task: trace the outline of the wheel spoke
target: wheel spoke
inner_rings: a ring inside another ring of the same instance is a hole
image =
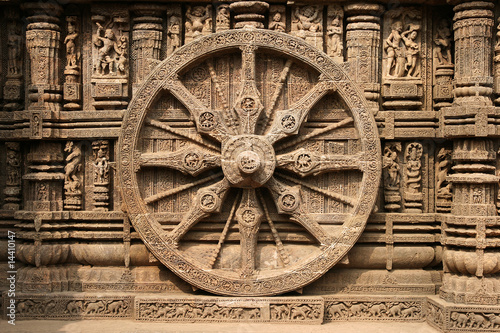
[[[181,192],[196,186],[207,182],[221,177],[224,173],[220,172],[219,173],[200,179],[191,183],[176,187],[159,193],[144,199],[145,204],[150,204],[159,200]]]
[[[332,239],[319,224],[308,217],[308,213],[304,209],[301,202],[300,186],[289,186],[279,181],[273,176],[265,185],[270,191],[276,204],[278,211],[277,213],[290,215],[290,219],[298,223],[306,229],[321,245],[326,246],[330,245],[332,243]]]
[[[197,143],[207,148],[216,152],[220,153],[220,148],[216,146],[206,142],[201,138],[186,131],[180,130],[172,127],[159,121],[155,120],[147,120],[146,124],[154,127],[159,128],[171,133],[189,140],[195,143]]]
[[[227,220],[223,230],[221,234],[216,248],[214,253],[211,258],[209,264],[210,268],[213,268],[221,250],[223,244],[227,236],[228,231],[234,216],[237,204],[241,196],[240,194],[234,201],[230,212]]]
[[[257,236],[264,214],[257,199],[256,194],[254,189],[243,189],[243,192],[239,207],[236,212],[236,219],[238,223],[240,235],[241,259],[241,278],[249,278],[255,273],[255,263],[257,243]]]
[[[255,78],[256,78],[255,67],[256,63],[255,58],[255,52],[256,48],[252,45],[246,45],[241,47],[242,53],[242,89],[238,96],[234,105],[234,111],[238,114],[240,122],[240,134],[254,134],[257,121],[263,109],[260,92],[258,91]]]
[[[306,182],[296,179],[293,178],[280,173],[276,173],[275,175],[292,182],[324,195],[330,197],[330,198],[348,205],[353,207],[356,203],[354,199],[350,197],[340,194],[327,190],[318,187],[310,184]]]
[[[288,253],[284,247],[278,232],[271,218],[265,201],[261,195],[261,205],[263,206],[266,219],[270,227],[273,237],[275,241],[278,252],[279,255],[281,260],[285,266],[289,264],[290,262],[290,257]]]
[[[209,109],[187,89],[181,81],[177,79],[170,79],[165,81],[164,88],[174,95],[189,111],[193,117],[199,132],[210,136],[221,142],[225,140],[231,133],[223,121],[223,119],[220,111]]]
[[[164,152],[144,153],[140,155],[139,162],[139,167],[163,167],[177,170],[183,173],[195,176],[203,172],[221,166],[221,159],[220,155],[215,155],[191,145],[174,152]]]
[[[365,163],[362,154],[358,154],[349,156],[345,155],[329,154],[321,154],[309,151],[303,148],[288,153],[276,156],[276,167],[282,169],[294,172],[302,177],[313,175],[317,175],[328,172],[347,170],[364,170]]]
[[[353,117],[349,117],[341,121],[327,126],[326,127],[317,129],[305,135],[298,137],[295,139],[287,142],[275,148],[276,153],[277,152],[297,145],[310,139],[329,132],[335,129],[340,128],[349,124],[353,122]]]
[[[266,136],[269,142],[273,143],[281,139],[291,135],[297,134],[301,125],[311,109],[320,99],[330,92],[335,90],[335,84],[331,81],[320,81],[304,96],[299,101],[292,105],[290,109],[277,112],[270,130]]]
[[[168,235],[168,241],[175,246],[176,246],[179,241],[185,233],[202,219],[214,213],[219,213],[224,199],[230,186],[229,182],[225,178],[220,181],[210,186],[198,190],[191,208],[183,217],[181,221]]]

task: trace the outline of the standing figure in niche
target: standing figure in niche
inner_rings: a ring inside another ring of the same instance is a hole
[[[16,27],[14,24],[8,27],[7,47],[8,49],[8,74],[15,75],[20,74],[21,62],[21,38],[20,34],[16,31]]]
[[[330,38],[330,56],[337,57],[341,57],[343,48],[341,37],[342,31],[341,22],[339,16],[335,16],[332,21],[330,26],[327,29],[327,34]]]
[[[281,20],[282,16],[280,12],[276,12],[273,16],[272,22],[269,25],[269,29],[281,32],[285,32],[286,26]]]
[[[115,61],[111,54],[115,48],[115,37],[114,32],[110,29],[105,30],[99,22],[96,22],[97,27],[98,25],[97,33],[94,39],[94,45],[99,49],[97,59],[97,67],[96,69],[99,74],[104,74],[107,68],[109,70],[109,74],[114,74],[114,63]]]
[[[207,5],[205,8],[201,6],[196,6],[192,9],[189,5],[186,12],[186,17],[190,20],[186,22],[186,32],[192,32],[192,37],[195,38],[201,36],[205,26],[207,20],[211,18],[212,15],[211,10],[211,5]]]
[[[168,50],[169,50],[168,54],[169,54],[173,53],[176,49],[180,47],[180,22],[179,17],[175,16],[177,15],[172,15],[170,18],[170,24],[167,31],[167,35],[169,38]]]
[[[438,60],[439,65],[448,64],[452,64],[451,49],[451,32],[447,20],[443,19],[437,28],[437,31],[433,42],[437,45],[436,51],[436,55]]]
[[[387,76],[391,76],[402,77],[404,74],[404,61],[405,63],[401,42],[402,42],[402,38],[401,34],[403,30],[403,25],[401,21],[395,21],[392,25],[392,30],[389,36],[385,42],[384,48],[387,54],[387,63],[386,72]]]
[[[405,71],[407,71],[407,77],[414,77],[418,76],[419,72],[417,70],[417,63],[419,55],[420,49],[419,44],[416,42],[417,32],[421,27],[417,25],[410,25],[409,29],[401,34],[403,40],[406,47],[406,60]]]
[[[79,53],[76,49],[76,40],[79,34],[76,30],[75,22],[69,20],[67,27],[67,35],[65,38],[64,42],[66,45],[66,60],[67,58],[66,68],[74,68],[78,67],[77,61],[80,57]]]
[[[229,9],[227,5],[221,5],[220,7],[219,5],[219,10],[216,17],[216,31],[224,31],[229,29],[230,27],[230,16]]]

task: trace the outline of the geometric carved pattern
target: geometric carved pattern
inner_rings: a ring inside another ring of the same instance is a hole
[[[381,171],[380,148],[374,120],[363,101],[363,97],[336,63],[300,39],[278,32],[246,28],[238,31],[227,31],[200,38],[180,49],[155,69],[132,101],[124,120],[120,142],[121,159],[119,165],[124,199],[132,223],[148,247],[162,263],[193,285],[218,294],[233,295],[273,295],[297,289],[315,280],[341,259],[360,236],[374,203]],[[327,100],[333,99],[345,109],[331,117]],[[349,182],[346,188],[335,180],[340,175]],[[174,204],[163,199],[177,198]],[[277,73],[267,78],[265,72]],[[338,147],[344,147],[341,154],[337,153]],[[155,107],[161,99],[163,107]]]

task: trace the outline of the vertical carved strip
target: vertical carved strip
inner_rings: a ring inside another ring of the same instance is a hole
[[[26,3],[21,6],[28,14],[27,20],[30,22],[27,26],[26,37],[26,46],[29,54],[31,71],[31,81],[29,87],[29,100],[30,104],[29,109],[37,109],[41,108],[52,111],[61,111],[62,92],[60,72],[60,52],[61,36],[58,16],[62,14],[62,7],[54,3]]]
[[[383,177],[385,205],[386,212],[396,212],[400,210],[401,206],[401,195],[400,191],[401,179],[401,172],[399,156],[402,150],[401,142],[387,142],[385,146],[383,154]]]
[[[453,100],[453,85],[454,65],[452,56],[453,40],[452,33],[448,19],[439,16],[436,20],[437,24],[434,25],[433,46],[434,54],[433,58],[434,64],[434,88],[433,92],[434,108],[438,110],[444,107],[452,106],[450,105]]]
[[[167,56],[171,55],[175,50],[181,46],[181,9],[179,5],[169,5],[167,9]]]
[[[110,161],[109,140],[99,140],[92,143],[93,156],[94,180],[93,182],[94,186],[93,206],[95,211],[109,211],[109,200],[110,196],[109,192],[110,184]]]
[[[347,56],[347,60],[350,64],[351,78],[363,88],[370,107],[378,112],[379,109],[380,87],[379,69],[379,59],[381,43],[380,34],[380,15],[382,15],[383,7],[377,4],[363,3],[345,5],[344,7],[347,17],[346,38]]]
[[[215,26],[216,32],[224,31],[230,29],[230,14],[229,5],[224,4],[217,6],[217,12]]]
[[[405,152],[404,184],[404,212],[411,213],[421,213],[423,205],[422,180],[422,161],[423,148],[420,143],[411,143],[407,145]]]
[[[66,63],[64,71],[65,80],[64,85],[64,109],[69,110],[77,110],[81,109],[81,89],[82,89],[80,80],[81,72],[81,44],[79,36],[81,29],[80,19],[76,16],[66,16],[67,27],[66,36],[64,40],[66,56]]]
[[[499,17],[498,22],[496,36],[496,41],[494,49],[494,80],[495,94],[497,97],[495,100],[495,104],[500,107],[500,19]]]
[[[326,40],[326,44],[327,54],[331,57],[336,61],[340,63],[344,62],[343,51],[344,48],[343,43],[343,23],[344,11],[340,5],[329,5],[327,8],[327,19]]]
[[[19,210],[21,201],[21,159],[20,144],[17,142],[5,142],[6,150],[6,186],[4,190],[5,197],[3,207],[3,209],[10,210]]]
[[[82,206],[82,189],[83,181],[82,158],[82,151],[80,145],[75,143],[72,141],[68,141],[65,147],[66,159],[65,157],[66,164],[64,168],[65,174],[64,191],[65,189],[64,208],[66,210],[81,210]]]
[[[24,43],[22,35],[22,27],[20,23],[20,14],[17,8],[7,8],[5,12],[7,31],[7,66],[6,81],[3,90],[5,105],[2,107],[6,110],[18,110],[22,109],[23,103],[23,75]]]

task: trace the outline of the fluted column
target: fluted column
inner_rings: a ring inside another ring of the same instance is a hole
[[[35,3],[26,3],[22,5],[22,9],[26,11],[28,24],[26,34],[26,45],[29,55],[31,71],[30,83],[28,88],[29,92],[29,100],[30,104],[28,108],[32,110],[42,108],[46,110],[57,111],[61,110],[62,93],[60,69],[61,67],[60,50],[61,42],[60,21],[58,17],[62,12],[62,7],[55,3],[46,3],[39,2]]]
[[[346,37],[347,51],[347,60],[351,65],[351,78],[363,88],[367,99],[371,108],[379,109],[380,86],[379,71],[379,59],[381,40],[380,33],[381,29],[380,24],[380,16],[383,12],[383,8],[380,4],[361,3],[349,4],[344,7],[347,17]]]
[[[460,1],[454,8],[455,14],[453,27],[454,31],[456,64],[455,73],[455,99],[454,104],[463,105],[472,105],[476,106],[481,105],[487,106],[492,105],[491,97],[493,80],[491,63],[492,53],[492,31],[494,24],[494,15],[493,11],[494,5],[491,1]]]
[[[132,73],[133,89],[135,89],[141,84],[152,68],[155,62],[150,60],[160,60],[160,56],[163,33],[163,19],[160,15],[166,10],[165,6],[153,4],[138,4],[131,7],[136,16],[133,20],[132,37],[132,58],[131,56],[133,70]]]

